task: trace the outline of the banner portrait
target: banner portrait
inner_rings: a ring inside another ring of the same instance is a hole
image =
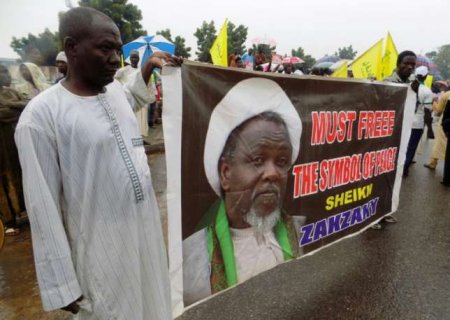
[[[336,79],[320,77],[299,77],[218,67],[187,61],[181,68],[164,68],[163,73],[164,103],[163,118],[167,168],[167,193],[169,258],[174,316],[181,314],[185,307],[209,297],[283,263],[312,253],[341,239],[357,234],[397,209],[404,158],[414,112],[415,94],[405,85],[350,79]]]

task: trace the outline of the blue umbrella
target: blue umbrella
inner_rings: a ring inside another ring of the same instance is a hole
[[[123,45],[122,49],[125,61],[130,63],[129,56],[132,50],[138,50],[140,59],[139,66],[147,60],[149,56],[155,52],[162,51],[174,54],[175,50],[175,45],[160,35],[153,36],[142,36],[124,45]]]

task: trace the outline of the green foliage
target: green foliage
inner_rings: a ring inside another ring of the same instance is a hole
[[[432,52],[427,52],[425,55],[426,57],[430,59],[434,59],[436,57],[437,53],[436,51],[430,51]]]
[[[276,49],[276,46],[271,47],[269,44],[265,44],[259,43],[261,44],[252,44],[253,52],[254,50],[254,55],[261,51],[264,55],[267,63],[268,62],[269,62],[272,56],[272,51],[273,53]]]
[[[306,55],[303,48],[301,47],[296,48],[298,49],[292,49],[291,52],[292,56],[294,56],[299,57],[305,61],[303,65],[302,66],[306,68],[312,68],[312,66],[316,63],[316,59],[314,58],[310,55]]]
[[[437,52],[435,56],[433,57],[433,61],[437,66],[441,73],[444,79],[450,79],[450,44],[448,44],[440,47]]]
[[[175,55],[180,56],[178,57],[190,58],[191,54],[190,55],[191,47],[186,47],[185,38],[184,38],[180,36],[176,36],[173,42],[174,43],[176,47],[175,51]]]
[[[188,58],[192,55],[190,53],[191,49],[190,47],[186,47],[185,39],[183,37],[177,36],[173,40],[170,29],[164,29],[166,30],[161,30],[156,32],[156,34],[161,35],[165,38],[171,42],[175,44],[176,48],[175,49],[175,55],[181,57]]]
[[[142,19],[142,12],[136,5],[127,3],[129,0],[79,0],[79,6],[92,7],[104,13],[114,21],[120,30],[122,42],[125,44],[143,35],[146,35],[146,31],[142,27],[140,22]]]
[[[351,46],[340,48],[338,48],[338,51],[333,54],[343,59],[347,59],[352,60],[356,57],[357,53],[357,51],[353,50],[352,45],[349,45]]]
[[[232,53],[237,52],[237,54],[241,55],[246,51],[245,49],[244,42],[245,44],[247,38],[248,28],[243,25],[242,24],[236,27],[230,20],[228,23],[227,31],[228,35],[228,44],[227,42],[228,50],[228,56]]]
[[[216,29],[213,21],[209,22],[203,21],[202,25],[196,29],[194,35],[197,39],[197,49],[196,53],[199,61],[204,62],[212,62],[211,56],[209,52],[210,49],[213,44],[216,37]]]
[[[38,65],[46,65],[50,66],[54,65],[56,56],[61,49],[61,45],[59,40],[58,33],[52,33],[49,29],[45,29],[45,31],[37,36],[30,34],[26,37],[18,38],[14,37],[10,45],[13,50],[21,57],[22,61],[32,62]]]

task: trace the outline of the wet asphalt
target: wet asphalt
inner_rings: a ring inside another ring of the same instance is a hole
[[[442,161],[434,172],[423,167],[432,145],[428,142],[410,170],[410,175],[402,183],[399,209],[395,215],[399,223],[384,225],[382,230],[368,230],[363,233],[341,241],[310,256],[281,265],[213,298],[187,310],[177,320],[212,319],[368,319],[450,319],[450,188],[443,187],[439,182],[442,177]],[[7,242],[0,256],[0,319],[69,319],[68,315],[62,311],[47,313],[42,311],[34,270],[29,230],[24,226],[20,235],[7,238]],[[165,203],[165,166],[164,153],[158,151],[148,156],[155,190],[161,208],[163,227],[167,227]],[[162,139],[160,128],[152,131],[153,141]]]

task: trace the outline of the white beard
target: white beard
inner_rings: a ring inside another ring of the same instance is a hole
[[[258,215],[256,211],[252,205],[249,212],[244,216],[244,221],[248,223],[253,229],[256,238],[259,244],[262,239],[265,234],[273,230],[280,218],[281,213],[279,207],[273,211],[268,215],[262,217]]]

